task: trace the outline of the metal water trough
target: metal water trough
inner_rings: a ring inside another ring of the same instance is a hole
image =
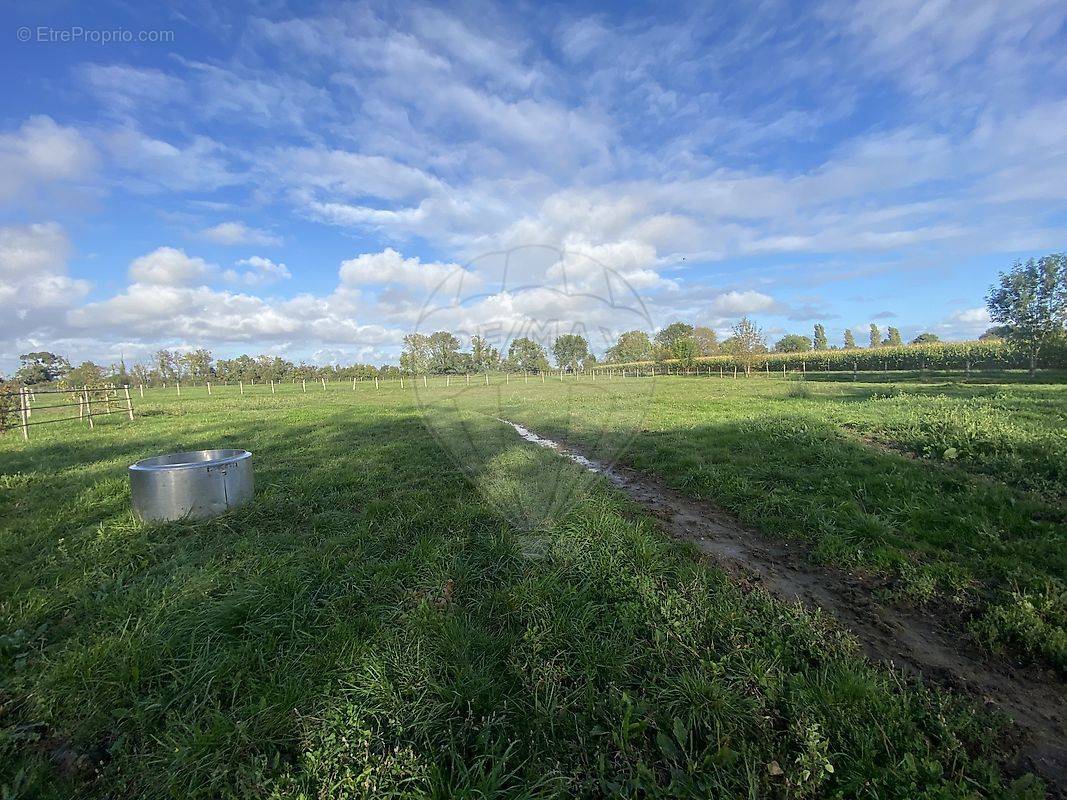
[[[144,521],[202,520],[217,516],[232,508],[242,506],[252,501],[254,485],[251,452],[239,449],[220,449],[176,453],[144,459],[129,466],[132,506],[135,514]]]

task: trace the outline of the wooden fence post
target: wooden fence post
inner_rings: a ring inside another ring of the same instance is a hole
[[[128,414],[129,419],[132,421],[134,417],[133,413],[132,402],[130,395],[129,388],[127,384],[124,388],[127,408]]]
[[[28,442],[28,404],[27,391],[24,387],[20,387],[19,392],[20,415],[23,439]]]
[[[374,379],[375,381],[375,386],[376,390],[380,388],[379,385],[379,379],[377,375],[376,375]]]
[[[270,382],[272,394],[276,394],[275,385],[275,383],[272,379]]]
[[[545,375],[544,371],[540,371],[541,376],[543,385],[545,382]]]
[[[305,394],[306,392],[306,378],[301,379],[302,390]]]
[[[94,429],[94,424],[91,403],[91,395],[86,384],[83,388],[87,412],[87,416],[90,429]]]
[[[244,380],[239,381],[240,389],[240,393],[243,397],[244,392],[244,388],[243,381]]]
[[[485,385],[489,387],[489,375],[488,370],[485,374]]]
[[[323,376],[321,379],[323,391],[326,391],[326,384],[325,379]]]
[[[211,384],[209,380],[207,383],[206,381],[207,393],[210,397],[212,394]]]

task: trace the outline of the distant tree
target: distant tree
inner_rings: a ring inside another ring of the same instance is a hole
[[[774,346],[774,351],[780,353],[786,353],[805,352],[812,349],[812,342],[805,336],[794,334],[789,334],[781,338]]]
[[[674,322],[667,326],[656,334],[655,339],[655,343],[666,352],[673,352],[674,344],[680,339],[692,339],[694,334],[694,330],[693,326],[683,322]]]
[[[869,330],[869,348],[878,348],[881,344],[881,337],[879,329],[875,323],[871,323]]]
[[[883,345],[888,346],[899,346],[903,344],[903,341],[899,329],[890,325],[887,330],[887,334],[885,338],[882,342]]]
[[[693,339],[696,345],[697,354],[703,357],[712,356],[718,354],[720,350],[720,346],[718,341],[716,332],[711,328],[704,326],[696,326],[693,330]]]
[[[828,349],[828,341],[824,326],[818,322],[814,327],[814,333],[812,345],[814,350],[824,350]]]
[[[210,351],[201,348],[186,353],[178,357],[185,375],[195,382],[207,382],[211,376],[212,355]]]
[[[402,371],[415,374],[421,374],[427,372],[429,365],[429,337],[424,334],[412,333],[404,337],[404,349],[400,356],[400,367]]]
[[[471,340],[471,351],[469,357],[470,366],[474,371],[486,372],[498,366],[500,361],[499,351],[489,343],[488,339],[479,335],[474,335]]]
[[[851,328],[844,330],[844,349],[855,349],[857,345],[852,331]]]
[[[746,317],[741,318],[732,328],[731,336],[723,344],[723,351],[737,358],[745,365],[746,371],[750,369],[753,355],[767,352],[766,341],[761,328]]]
[[[15,376],[16,380],[24,385],[30,386],[53,382],[62,378],[70,371],[71,367],[66,359],[53,353],[45,351],[38,351],[24,354],[19,356],[21,365]]]
[[[99,386],[103,381],[103,376],[104,372],[102,368],[91,361],[84,361],[81,365],[70,370],[67,376],[67,381],[73,386]]]
[[[605,355],[608,362],[617,363],[629,363],[637,361],[643,361],[651,359],[653,354],[653,348],[652,343],[647,333],[641,330],[633,330],[622,333],[615,344],[607,350]]]
[[[671,346],[670,356],[680,364],[686,366],[690,366],[694,361],[698,354],[698,350],[696,341],[692,336],[676,338]]]
[[[131,371],[131,378],[133,383],[140,384],[149,384],[151,380],[151,373],[148,367],[139,363],[134,365]]]
[[[979,341],[1007,339],[1010,332],[1010,326],[1001,325],[999,326],[993,326],[987,329],[984,333],[979,336]]]
[[[1030,375],[1036,372],[1036,361],[1041,349],[1054,340],[1064,335],[1064,327],[1067,320],[1067,255],[1060,253],[1045,256],[1036,261],[1030,258],[1026,263],[1016,261],[1008,272],[1000,274],[998,285],[992,286],[985,300],[992,320],[1009,328],[1008,337],[1028,354]]]
[[[454,372],[458,371],[460,362],[459,353],[460,342],[452,333],[445,331],[439,331],[430,335],[427,339],[429,370],[434,373],[441,374]]]
[[[940,338],[936,334],[928,332],[924,332],[915,337],[911,342],[911,344],[916,345],[935,343],[941,341]]]
[[[575,372],[584,364],[589,355],[588,343],[585,338],[577,334],[564,334],[556,339],[553,345],[553,353],[558,367]]]
[[[511,341],[508,352],[508,361],[514,369],[521,371],[538,371],[548,369],[548,364],[544,348],[539,343],[529,338],[523,337]]]
[[[160,349],[154,355],[155,368],[159,376],[162,381],[172,381],[179,377],[179,358],[177,353],[173,353],[165,349]]]

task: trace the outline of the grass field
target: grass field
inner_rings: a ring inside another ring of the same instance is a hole
[[[494,385],[451,398],[440,385],[419,393],[369,385],[305,395],[292,387],[240,396],[232,389],[148,393],[133,424],[112,416],[91,434],[74,423],[37,426],[28,445],[9,433],[0,447],[0,796],[31,797],[358,797],[425,796],[901,797],[1043,797],[1038,781],[1001,771],[1011,747],[1001,721],[961,699],[861,659],[855,642],[825,618],[735,584],[581,467],[524,443],[492,416],[505,416],[605,455],[616,454],[687,492],[711,499],[770,533],[806,539],[818,557],[886,576],[888,590],[914,602],[946,602],[969,610],[976,640],[1063,666],[1065,392],[1058,385],[903,385],[677,378],[668,380]],[[145,526],[131,516],[125,467],[148,454],[205,447],[246,447],[256,453],[256,503],[208,523]]]

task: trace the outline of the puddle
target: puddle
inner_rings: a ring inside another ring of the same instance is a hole
[[[853,634],[870,658],[889,663],[931,681],[969,694],[1009,715],[1023,734],[1020,768],[1040,774],[1060,797],[1067,795],[1067,690],[1061,682],[1035,668],[1018,668],[968,648],[958,629],[953,630],[930,614],[899,609],[880,602],[863,580],[845,572],[811,564],[804,543],[769,538],[743,525],[709,502],[695,500],[638,471],[619,465],[606,466],[567,446],[541,436],[516,423],[498,418],[530,443],[551,450],[604,477],[659,519],[670,536],[693,543],[732,575],[755,580],[774,596],[828,612]]]

